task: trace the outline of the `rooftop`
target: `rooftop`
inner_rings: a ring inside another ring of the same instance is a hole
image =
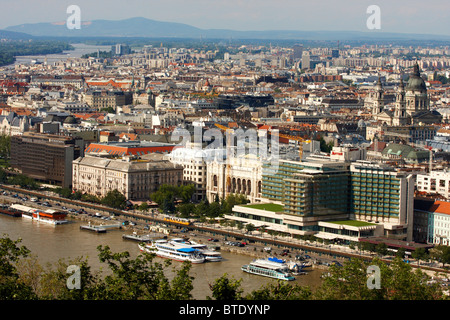
[[[284,209],[283,205],[281,205],[270,203],[266,203],[262,204],[256,204],[244,205],[244,207],[246,207],[261,210],[276,212],[282,212]]]
[[[327,222],[337,224],[347,225],[352,226],[358,227],[375,225],[377,224],[362,221],[354,220],[341,220],[339,221],[325,221]]]

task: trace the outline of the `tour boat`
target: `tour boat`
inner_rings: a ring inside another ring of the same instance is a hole
[[[241,270],[248,273],[269,277],[277,279],[291,281],[296,279],[290,274],[288,265],[284,262],[280,262],[269,259],[256,259],[250,263],[241,267]]]
[[[13,209],[9,208],[9,206],[4,204],[0,206],[0,214],[9,215],[7,216],[16,217],[21,217],[22,215],[22,213]]]
[[[66,216],[67,214],[63,212],[50,209],[43,211],[39,209],[34,208],[18,204],[13,204],[10,209],[21,213],[23,218],[29,219],[45,223],[56,225],[67,223]]]
[[[205,262],[205,257],[196,249],[188,247],[183,246],[179,244],[165,240],[157,240],[149,244],[138,244],[140,250],[152,253],[155,253],[158,257],[166,258],[178,261],[189,261],[194,264],[202,263]]]
[[[205,258],[205,260],[211,262],[215,262],[222,261],[222,257],[220,252],[213,250],[209,249],[207,245],[185,240],[181,238],[175,238],[170,241],[186,247],[189,248],[197,249]]]

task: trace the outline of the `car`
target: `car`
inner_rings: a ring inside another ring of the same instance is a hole
[[[264,250],[266,252],[271,252],[272,248],[270,247],[265,247]]]

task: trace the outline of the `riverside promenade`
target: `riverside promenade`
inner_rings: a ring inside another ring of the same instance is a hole
[[[196,232],[210,235],[212,237],[220,236],[229,240],[233,239],[258,244],[262,247],[270,246],[274,249],[283,249],[296,250],[305,253],[316,253],[333,259],[340,258],[346,259],[359,258],[370,261],[378,255],[373,253],[362,251],[358,249],[352,249],[347,246],[332,244],[324,244],[319,242],[299,239],[291,237],[273,236],[255,231],[252,233],[245,233],[236,228],[226,227],[219,225],[218,223],[212,224],[196,222],[186,227],[175,223],[163,220],[163,215],[159,213],[143,213],[132,210],[125,211],[87,202],[73,200],[61,197],[48,192],[41,192],[24,189],[8,185],[0,185],[0,190],[44,199],[67,205],[120,216],[124,219],[137,222],[136,225],[123,226],[124,229],[144,230],[146,224],[164,224],[170,226],[175,230],[185,228],[187,228],[191,234]],[[428,273],[445,273],[450,274],[450,270],[443,268],[435,263],[428,264],[422,261],[418,262],[413,259],[409,260],[412,267],[418,267]],[[258,250],[251,252],[245,248],[233,247],[226,250],[255,256],[259,256]],[[77,218],[88,221],[94,219],[85,215],[70,214],[73,218]],[[384,262],[389,263],[391,259],[385,257],[381,257]]]

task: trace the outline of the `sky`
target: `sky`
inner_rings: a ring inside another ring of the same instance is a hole
[[[310,0],[306,1],[302,0],[0,0],[0,28],[27,23],[66,21],[70,14],[66,13],[68,5],[76,5],[80,7],[82,22],[99,19],[118,20],[134,17],[145,17],[153,20],[184,23],[203,29],[262,30],[321,30],[389,32],[450,35],[450,0]],[[371,14],[366,11],[371,4],[380,7],[380,30],[371,30],[366,26]]]

